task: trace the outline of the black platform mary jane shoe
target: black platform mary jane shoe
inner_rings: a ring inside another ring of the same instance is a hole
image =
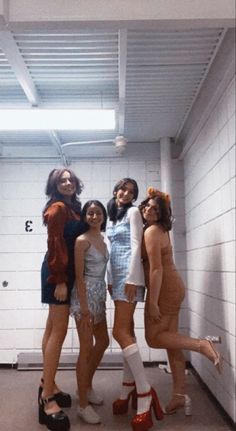
[[[70,422],[68,416],[61,410],[55,413],[49,414],[46,413],[44,409],[47,404],[52,401],[56,401],[55,396],[50,396],[52,397],[44,398],[46,399],[40,398],[39,403],[39,423],[43,425],[46,425],[49,430],[54,431],[68,431],[70,428]]]
[[[54,396],[57,403],[59,407],[63,408],[67,408],[71,407],[72,403],[71,395],[62,391],[60,391],[56,393],[55,392]],[[39,386],[38,393],[38,403],[40,399],[43,391],[43,386]],[[42,378],[41,381],[42,385],[44,384],[44,380]]]

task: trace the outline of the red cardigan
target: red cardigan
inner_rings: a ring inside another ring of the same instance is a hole
[[[66,273],[68,262],[68,252],[66,243],[64,237],[64,228],[66,223],[71,220],[80,220],[80,216],[74,212],[71,208],[64,203],[60,201],[54,203],[45,211],[44,215],[45,221],[47,225],[48,235],[48,263],[50,275],[48,278],[48,282],[57,284],[62,283],[67,281],[67,277]]]

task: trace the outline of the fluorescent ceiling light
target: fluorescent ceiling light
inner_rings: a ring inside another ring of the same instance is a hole
[[[82,110],[70,109],[72,110],[64,109],[38,109],[34,108],[29,110],[0,110],[0,130],[115,130],[115,111],[106,109],[95,110],[93,109]]]

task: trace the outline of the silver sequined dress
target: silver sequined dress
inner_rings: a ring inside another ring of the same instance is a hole
[[[98,250],[91,244],[85,254],[84,274],[84,278],[86,285],[87,300],[88,306],[89,311],[93,317],[95,324],[100,322],[106,318],[106,284],[104,280],[106,271],[106,268],[109,256],[107,249],[105,255]],[[79,318],[80,318],[80,304],[76,287],[74,285],[71,296],[70,314]]]

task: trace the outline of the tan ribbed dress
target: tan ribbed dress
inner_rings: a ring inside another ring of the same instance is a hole
[[[177,315],[179,311],[180,307],[185,295],[185,287],[182,279],[176,269],[173,259],[173,255],[172,248],[171,244],[161,249],[161,259],[160,266],[163,270],[163,274],[161,287],[158,304],[162,315]],[[147,296],[146,301],[148,304],[149,292],[148,293],[149,286],[149,265],[148,258],[144,244],[143,246],[142,252],[145,275],[145,279],[147,290]],[[146,307],[146,311],[148,312],[148,307]]]

